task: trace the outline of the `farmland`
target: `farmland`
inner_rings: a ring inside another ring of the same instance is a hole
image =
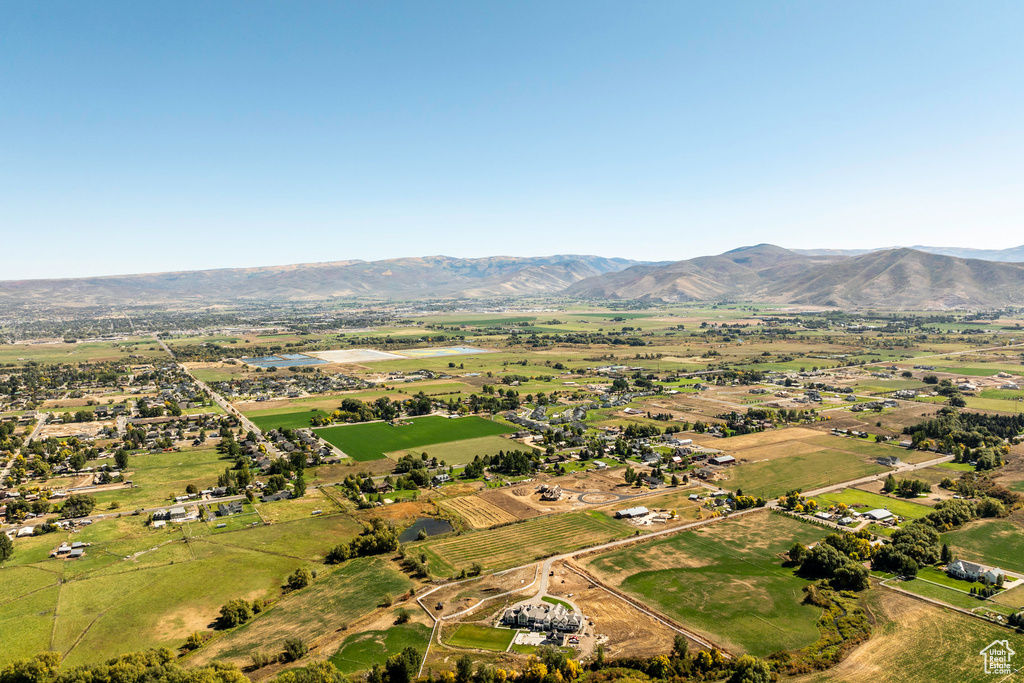
[[[247,417],[262,430],[279,429],[299,429],[311,427],[311,419],[316,416],[323,416],[328,414],[321,410],[312,409],[280,412],[276,411],[269,411],[265,413],[263,411],[248,413]]]
[[[509,433],[513,430],[500,424],[475,416],[452,419],[439,416],[427,416],[408,420],[408,424],[391,424],[384,422],[376,422],[330,427],[317,430],[317,435],[339,448],[355,460],[362,461],[384,458],[386,453],[413,448],[422,448],[430,445]]]
[[[808,490],[887,471],[885,467],[879,465],[859,454],[843,450],[826,449],[822,447],[807,453],[797,453],[784,457],[740,465],[728,471],[728,478],[722,485],[731,490],[743,489],[744,494],[769,498],[776,497],[794,489]]]
[[[514,449],[529,450],[529,448],[500,436],[484,436],[477,438],[471,438],[460,440],[433,444],[417,448],[390,452],[386,453],[387,457],[396,459],[409,454],[417,456],[424,452],[429,456],[449,464],[462,465],[473,461],[476,456],[495,455],[500,451]]]
[[[518,521],[519,518],[478,496],[467,496],[447,499],[437,502],[440,506],[457,514],[465,520],[467,524],[473,528],[480,529]]]
[[[943,540],[958,557],[985,564],[996,565],[1006,569],[1018,572],[1024,572],[1024,531],[1019,515],[1014,518],[977,520],[961,528],[942,535]]]
[[[796,541],[810,543],[820,539],[826,531],[777,515],[758,513],[692,531],[656,539],[635,546],[585,558],[584,566],[600,578],[680,621],[696,628],[714,641],[734,650],[762,656],[781,649],[796,649],[814,642],[819,635],[815,624],[821,610],[802,603],[802,588],[807,582],[795,576],[777,557]]]
[[[588,512],[539,517],[501,528],[466,533],[459,536],[413,544],[412,548],[426,553],[431,572],[436,575],[452,574],[478,563],[488,572],[526,563],[534,559],[558,552],[564,552],[631,535],[632,531],[627,525],[600,513]]]

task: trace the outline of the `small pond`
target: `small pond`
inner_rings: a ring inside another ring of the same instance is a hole
[[[447,520],[432,518],[420,518],[404,531],[400,536],[398,541],[406,543],[418,540],[420,529],[425,530],[428,537],[451,532],[454,530],[451,524]]]

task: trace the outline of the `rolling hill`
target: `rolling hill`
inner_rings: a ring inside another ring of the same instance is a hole
[[[799,253],[771,245],[758,245],[731,251],[714,257],[700,257],[663,266],[642,265],[580,281],[568,287],[565,293],[584,298],[613,299],[658,299],[668,301],[684,301],[718,299],[858,307],[864,306],[911,309],[983,308],[1024,304],[1024,264],[995,262],[933,254],[906,248],[877,251],[851,256],[832,254],[812,255]]]

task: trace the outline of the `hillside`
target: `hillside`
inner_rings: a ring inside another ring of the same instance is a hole
[[[917,245],[908,248],[918,251],[939,255],[952,256],[965,259],[976,259],[989,261],[1019,263],[1024,261],[1024,245],[1016,247],[996,250],[953,247],[941,247]],[[795,254],[818,256],[822,255],[853,256],[899,248],[901,247],[891,247],[876,249],[792,249]]]
[[[589,298],[636,299],[652,298],[670,301],[709,300],[726,298],[733,299],[754,300],[762,296],[766,288],[778,280],[793,276],[811,267],[830,264],[845,259],[840,256],[806,256],[772,245],[762,244],[737,249],[715,256],[705,256],[661,266],[651,265],[634,266],[619,272],[587,279],[572,285],[566,290],[567,294]]]
[[[481,297],[555,294],[579,280],[623,269],[638,262],[592,256],[558,255],[546,257],[495,257],[464,259],[441,256],[395,259],[371,262],[347,261],[252,268],[225,269],[68,279],[49,279],[0,282],[0,302],[13,305],[43,302],[52,305],[150,304],[187,301],[216,302],[263,300],[300,301],[361,297],[408,299],[443,297]]]
[[[732,250],[716,257],[703,257],[661,266],[635,266],[619,272],[587,279],[570,286],[565,293],[586,298],[637,299],[659,299],[669,301],[725,299],[821,305],[940,309],[959,307],[988,307],[1024,304],[1024,264],[1004,263],[931,254],[911,249],[896,249],[870,252],[856,256],[803,254],[768,245]]]

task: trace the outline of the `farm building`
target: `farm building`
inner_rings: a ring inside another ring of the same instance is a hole
[[[898,456],[884,456],[876,459],[877,463],[884,466],[894,467],[898,466],[902,462]]]
[[[734,464],[736,461],[734,457],[729,455],[720,455],[710,459],[710,462],[716,465],[727,465]]]
[[[640,506],[617,511],[615,514],[615,518],[630,519],[646,516],[650,511],[645,507]]]
[[[863,516],[875,521],[886,521],[894,518],[894,514],[889,511],[884,509],[876,509],[863,513]]]

